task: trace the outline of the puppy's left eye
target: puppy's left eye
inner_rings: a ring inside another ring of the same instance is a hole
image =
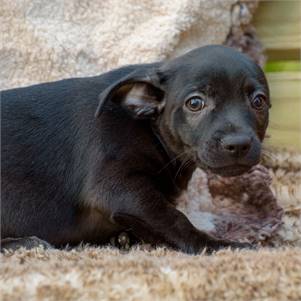
[[[202,110],[205,106],[205,100],[199,97],[194,96],[187,100],[185,104],[186,106],[189,110],[194,112]]]
[[[265,99],[266,99],[264,95],[262,94],[258,94],[256,95],[255,95],[251,101],[251,104],[253,108],[257,110],[261,110],[264,107],[265,103]]]

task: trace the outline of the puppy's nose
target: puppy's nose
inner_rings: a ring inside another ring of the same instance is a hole
[[[221,141],[221,145],[224,151],[230,155],[234,157],[239,158],[245,156],[248,152],[251,146],[251,142],[252,140],[249,136],[243,135],[231,135],[224,137]]]

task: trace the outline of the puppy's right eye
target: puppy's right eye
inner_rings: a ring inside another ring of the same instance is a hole
[[[251,104],[253,108],[257,110],[261,110],[264,106],[266,97],[262,94],[258,94],[251,100]]]
[[[202,110],[206,106],[205,101],[205,100],[199,97],[194,96],[187,100],[185,104],[186,106],[189,110],[194,112]]]

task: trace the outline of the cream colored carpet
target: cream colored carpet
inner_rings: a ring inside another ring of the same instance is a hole
[[[56,301],[79,300],[85,301],[92,300],[132,300],[143,301],[166,300],[207,300],[239,300],[246,301],[251,300],[268,301],[301,300],[301,249],[295,248],[273,250],[263,249],[259,251],[243,251],[237,252],[221,251],[212,256],[190,256],[161,249],[150,252],[136,250],[126,254],[120,254],[117,250],[86,248],[80,251],[43,251],[38,249],[30,251],[21,251],[12,255],[8,254],[1,257],[0,301],[25,300],[41,300]]]

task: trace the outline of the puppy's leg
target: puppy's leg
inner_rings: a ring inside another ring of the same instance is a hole
[[[171,222],[167,225],[166,222],[159,219],[154,220],[152,224],[148,224],[146,221],[131,215],[119,213],[115,214],[113,217],[116,222],[131,229],[135,235],[145,242],[153,244],[160,244],[164,243],[176,249],[187,253],[194,254],[200,253],[204,248],[209,253],[220,249],[229,247],[234,249],[247,248],[252,249],[251,245],[247,243],[241,243],[222,240],[218,240],[194,228],[193,226],[182,213],[175,209],[176,212],[170,213],[174,215],[175,221]]]
[[[210,251],[217,250],[224,247],[233,247],[235,248],[248,247],[248,244],[235,243],[223,240],[218,240],[205,233],[200,231],[193,226],[184,214],[179,211],[167,201],[162,193],[157,190],[150,179],[141,177],[132,177],[119,182],[119,185],[110,193],[112,208],[110,208],[114,221],[125,228],[130,230],[140,239],[146,242],[154,244],[163,242],[176,249],[189,253],[199,253],[205,248]]]
[[[14,251],[20,248],[30,249],[35,248],[41,246],[45,249],[50,249],[54,247],[47,242],[34,236],[30,236],[32,237],[14,238],[9,238],[1,239],[1,252],[6,249],[7,250],[12,250]]]

